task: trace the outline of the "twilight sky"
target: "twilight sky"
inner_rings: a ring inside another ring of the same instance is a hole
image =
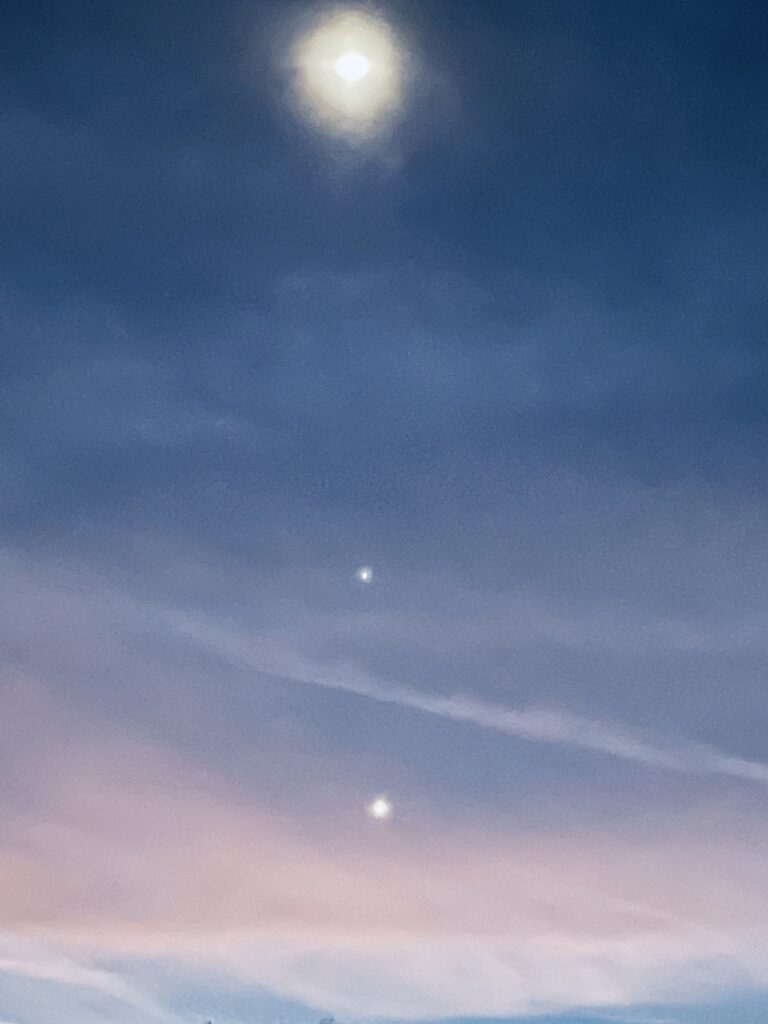
[[[328,69],[313,76],[332,8],[295,0],[27,0],[8,9],[0,41],[0,798],[0,1024],[295,1024],[502,1019],[550,1024],[762,1024],[768,1017],[768,396],[767,18],[756,2],[572,0],[399,0],[363,11],[364,85],[383,107],[335,111]],[[365,808],[380,793],[392,800],[392,818],[375,822]]]

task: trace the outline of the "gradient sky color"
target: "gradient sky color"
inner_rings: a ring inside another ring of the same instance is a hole
[[[0,1023],[17,1024],[317,1024],[317,1020],[553,1024],[761,1024],[768,1019],[768,473],[766,16],[758,3],[405,0],[377,7],[404,49],[401,107],[365,140],[336,136],[308,117],[290,82],[291,42],[323,8],[294,1],[30,0],[6,10],[0,48],[0,601]],[[392,800],[393,815],[376,822],[366,810],[379,793]]]

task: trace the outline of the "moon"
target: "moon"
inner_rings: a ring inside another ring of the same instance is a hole
[[[384,796],[378,796],[371,801],[367,808],[369,816],[376,820],[385,820],[391,817],[393,812],[393,808],[389,799]]]
[[[369,59],[364,55],[356,51],[347,51],[340,56],[334,64],[334,69],[341,78],[350,83],[358,82],[368,74],[371,67]]]
[[[386,125],[401,105],[404,51],[392,27],[382,18],[362,9],[337,9],[325,14],[296,42],[292,61],[298,98],[305,115],[327,132],[350,139],[368,138]]]

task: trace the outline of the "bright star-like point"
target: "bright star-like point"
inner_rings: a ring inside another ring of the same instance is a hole
[[[365,565],[357,569],[356,573],[356,577],[360,583],[368,584],[372,582],[374,574],[371,566]]]
[[[318,21],[298,42],[292,55],[298,100],[305,114],[325,131],[352,139],[370,137],[387,124],[401,105],[404,53],[392,28],[387,22],[366,10],[333,10]]]
[[[372,800],[367,809],[370,817],[376,820],[385,820],[391,817],[393,810],[392,805],[388,798],[384,796],[380,796]]]

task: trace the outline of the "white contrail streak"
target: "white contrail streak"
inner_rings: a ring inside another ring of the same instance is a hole
[[[348,693],[382,703],[387,703],[528,740],[566,745],[684,774],[728,776],[768,785],[768,764],[730,755],[710,746],[681,742],[666,746],[644,738],[616,724],[602,722],[564,712],[536,709],[516,710],[459,695],[444,696],[382,681],[352,665],[342,664],[330,670],[314,665],[299,656],[271,649],[268,641],[259,638],[255,641],[230,632],[207,621],[176,612],[165,612],[163,617],[174,632],[233,665],[300,683]]]

